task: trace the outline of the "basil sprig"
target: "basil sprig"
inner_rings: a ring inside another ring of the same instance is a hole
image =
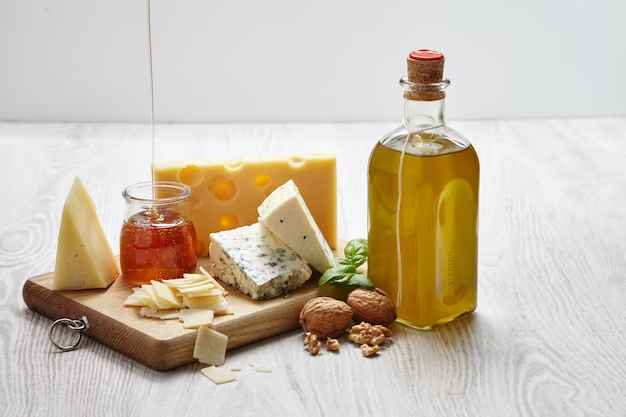
[[[337,284],[343,284],[353,286],[357,286],[369,289],[373,289],[375,284],[365,275],[358,272],[357,269],[367,261],[368,253],[368,242],[364,239],[354,239],[347,243],[344,251],[345,258],[337,258],[338,263],[343,266],[334,267],[328,270],[322,275],[318,282],[319,287],[329,282]]]

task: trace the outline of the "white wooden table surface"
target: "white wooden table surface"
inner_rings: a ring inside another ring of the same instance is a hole
[[[26,278],[52,270],[62,204],[75,175],[80,175],[95,201],[108,236],[115,250],[124,209],[120,191],[125,185],[149,178],[150,148],[147,125],[0,124],[0,416],[165,416],[188,415],[233,416],[584,416],[626,416],[626,119],[603,119],[451,123],[473,141],[481,160],[479,306],[474,316],[426,333],[395,325],[395,344],[374,360],[362,358],[358,349],[345,343],[339,355],[309,356],[302,348],[302,332],[294,331],[232,352],[226,357],[272,367],[271,375],[245,371],[238,382],[217,387],[200,375],[196,364],[165,373],[154,371],[89,339],[77,351],[56,354],[47,337],[51,320],[26,309],[20,292]],[[337,153],[339,173],[339,229],[341,238],[366,237],[366,169],[370,148],[392,124],[379,124],[166,125],[157,127],[157,159],[199,156],[325,151]]]

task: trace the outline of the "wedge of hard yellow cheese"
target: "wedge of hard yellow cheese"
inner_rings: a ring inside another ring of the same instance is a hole
[[[307,155],[258,158],[242,158],[231,161],[216,159],[207,159],[157,163],[155,167],[155,179],[181,182],[191,187],[191,195],[188,201],[189,212],[195,228],[198,242],[198,256],[207,256],[210,239],[210,234],[252,224],[257,222],[257,209],[276,188],[289,180],[293,180],[298,186],[300,192],[321,232],[331,248],[336,247],[337,233],[336,157],[331,154],[311,154]]]
[[[58,241],[56,264],[53,281],[53,290],[77,290],[97,288],[106,288],[120,275],[119,266],[113,254],[97,215],[94,203],[77,176],[64,204]]]

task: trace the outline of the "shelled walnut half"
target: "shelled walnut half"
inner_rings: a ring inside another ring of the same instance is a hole
[[[338,352],[339,350],[339,343],[337,339],[335,339],[328,337],[326,342],[326,346],[327,350],[331,351],[335,351]]]
[[[360,347],[361,352],[364,357],[369,357],[377,354],[380,350],[380,346],[376,345],[371,346],[367,344],[362,344]]]
[[[379,325],[374,326],[368,323],[362,322],[359,324],[353,326],[348,336],[348,340],[360,345],[365,344],[378,346],[384,343],[386,337],[390,337],[392,334],[390,330],[383,326]]]
[[[311,355],[315,355],[319,354],[322,345],[317,335],[310,333],[312,332],[307,332],[305,336],[304,343],[308,350]]]

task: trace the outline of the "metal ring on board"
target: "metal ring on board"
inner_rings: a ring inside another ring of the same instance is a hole
[[[55,321],[51,326],[49,336],[50,340],[59,350],[64,351],[69,351],[73,350],[77,348],[82,338],[82,332],[89,329],[89,323],[86,316],[83,316],[79,319],[75,320],[67,318],[62,318]],[[61,345],[54,340],[53,333],[55,326],[65,324],[67,329],[73,332],[76,332],[77,336],[76,340],[68,346]]]

